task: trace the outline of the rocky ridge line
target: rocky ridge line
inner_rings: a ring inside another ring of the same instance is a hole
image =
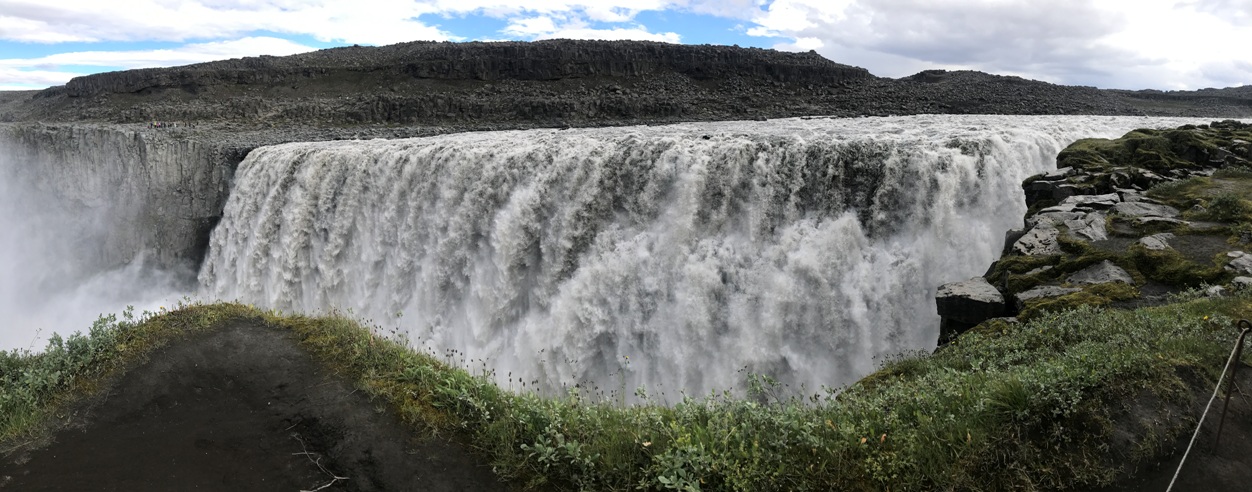
[[[1252,117],[1252,94],[1229,89],[1192,93],[1132,92],[1060,85],[977,72],[930,70],[902,79],[878,78],[861,68],[836,63],[813,53],[789,53],[752,48],[629,41],[550,40],[533,42],[409,43],[378,47],[343,47],[284,57],[255,57],[168,68],[131,70],[79,77],[64,85],[35,93],[0,97],[0,121],[81,121],[127,123],[170,121],[241,125],[247,128],[409,126],[486,130],[508,127],[594,126],[787,117],[931,114],[1081,114]]]

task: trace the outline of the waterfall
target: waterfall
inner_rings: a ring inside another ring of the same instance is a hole
[[[939,328],[933,297],[937,285],[978,275],[999,255],[1005,230],[1019,226],[1025,209],[1019,184],[1025,177],[1054,168],[1057,151],[1079,137],[1116,136],[1138,127],[1172,127],[1196,120],[1117,117],[916,116],[899,118],[801,119],[616,128],[468,133],[427,138],[286,144],[255,149],[242,164],[200,274],[202,295],[303,312],[347,311],[403,336],[413,346],[491,366],[501,384],[522,379],[549,391],[577,384],[629,392],[640,386],[669,398],[739,387],[747,372],[764,374],[806,391],[847,384],[873,370],[878,358],[903,351],[933,349]]]

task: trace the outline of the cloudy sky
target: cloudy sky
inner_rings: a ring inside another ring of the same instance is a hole
[[[349,44],[378,45],[417,40],[635,39],[694,44],[726,44],[818,52],[829,59],[866,68],[878,76],[902,77],[927,68],[972,69],[1061,83],[1113,88],[1194,89],[1252,84],[1252,0],[348,0],[0,0],[0,89],[29,89],[61,84],[73,76],[120,69],[176,65],[263,54],[284,55]]]

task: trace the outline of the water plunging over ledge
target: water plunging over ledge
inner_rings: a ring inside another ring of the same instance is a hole
[[[1053,168],[1056,152],[1078,137],[1119,135],[1137,127],[1171,127],[1205,120],[1116,117],[918,116],[897,118],[803,119],[592,129],[470,133],[417,139],[300,143],[258,148],[241,165],[200,274],[202,298],[234,299],[285,310],[317,312],[340,308],[404,332],[413,345],[488,363],[502,381],[518,377],[552,391],[581,382],[629,392],[641,384],[670,398],[739,386],[746,370],[810,389],[847,384],[871,371],[882,355],[933,348],[939,326],[932,295],[938,285],[980,273],[999,254],[1005,230],[1018,226],[1025,210],[1019,186],[1024,177]]]

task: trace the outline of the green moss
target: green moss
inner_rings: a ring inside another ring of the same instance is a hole
[[[1017,318],[1026,321],[1036,319],[1046,314],[1070,310],[1083,306],[1102,307],[1117,301],[1122,301],[1137,298],[1140,294],[1136,287],[1118,282],[1083,286],[1081,291],[1061,296],[1040,299],[1027,303]]]
[[[1234,166],[1216,170],[1212,177],[1215,179],[1227,179],[1248,180],[1252,180],[1252,168],[1244,166]]]
[[[1235,222],[1252,220],[1252,204],[1239,193],[1229,192],[1221,192],[1208,201],[1206,207],[1205,219],[1226,222]]]
[[[1231,236],[1228,240],[1229,243],[1233,245],[1242,245],[1252,243],[1252,222],[1241,222],[1229,228],[1229,233]]]
[[[987,278],[1001,278],[1005,273],[1018,274],[1022,274],[1046,266],[1053,266],[1057,264],[1061,261],[1061,255],[1032,256],[1018,255],[1001,257],[993,266],[991,270],[992,274]]]
[[[1192,167],[1198,162],[1205,162],[1221,148],[1230,146],[1235,138],[1248,138],[1248,127],[1238,122],[1202,127],[1186,127],[1170,130],[1139,129],[1129,132],[1117,139],[1083,139],[1072,144],[1058,155],[1058,167],[1072,167],[1099,176],[1115,167],[1130,166],[1160,173],[1176,169]]]
[[[1135,244],[1129,250],[1128,255],[1135,268],[1148,279],[1176,288],[1187,288],[1219,283],[1228,276],[1220,265],[1201,265],[1187,259],[1178,251],[1171,249],[1160,251],[1149,250],[1141,245]]]
[[[1058,167],[1071,166],[1084,171],[1106,171],[1116,166],[1128,165],[1157,172],[1190,166],[1197,156],[1202,156],[1215,149],[1216,145],[1211,140],[1192,130],[1166,130],[1139,129],[1129,132],[1119,139],[1083,139],[1072,144],[1058,155]]]
[[[1107,169],[1113,166],[1111,159],[1117,159],[1120,149],[1120,144],[1114,140],[1098,138],[1090,138],[1078,140],[1059,153],[1057,158],[1058,168],[1072,167],[1081,171],[1088,171],[1102,169]]]
[[[1203,195],[1202,191],[1212,187],[1212,179],[1204,177],[1193,177],[1188,179],[1161,183],[1154,186],[1147,191],[1148,196],[1180,209],[1185,210],[1195,204],[1197,199]]]
[[[1085,240],[1077,239],[1062,231],[1058,238],[1058,244],[1062,251],[1070,255],[1081,257],[1097,255],[1101,252]]]
[[[1063,260],[1063,255],[1030,256],[1020,255],[1004,256],[991,267],[991,273],[987,278],[998,283],[1008,274],[1007,289],[1009,293],[1020,292],[1054,279],[1059,272],[1056,268]],[[1049,266],[1053,267],[1041,272],[1032,274],[1027,273]]]
[[[1016,331],[1022,325],[1019,323],[1012,323],[1000,318],[997,318],[985,321],[966,331],[965,333],[975,333],[984,337],[995,337],[1007,335]]]

